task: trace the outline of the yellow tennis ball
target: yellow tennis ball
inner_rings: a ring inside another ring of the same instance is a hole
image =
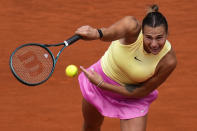
[[[77,66],[73,65],[68,65],[65,70],[66,75],[70,77],[73,77],[77,75],[78,74],[78,70]]]

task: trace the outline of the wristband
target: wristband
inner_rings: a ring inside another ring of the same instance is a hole
[[[99,37],[102,38],[103,36],[102,30],[101,29],[97,29],[98,33],[99,33]]]

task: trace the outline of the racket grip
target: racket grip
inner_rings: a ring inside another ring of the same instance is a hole
[[[77,35],[74,35],[68,39],[66,41],[68,45],[69,45],[77,41],[82,38],[82,36],[75,34]]]

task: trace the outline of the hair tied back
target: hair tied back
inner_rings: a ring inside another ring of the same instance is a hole
[[[158,12],[159,10],[159,9],[158,5],[154,4],[150,6],[149,7],[147,13],[147,14],[153,12]]]

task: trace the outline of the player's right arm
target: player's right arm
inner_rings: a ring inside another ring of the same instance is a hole
[[[112,41],[120,39],[121,40],[123,44],[133,43],[136,40],[141,28],[140,24],[139,23],[134,17],[130,16],[127,16],[123,18],[116,22],[112,25],[106,28],[101,28],[102,34],[103,32],[103,36],[101,39],[103,41]],[[84,40],[93,40],[100,39],[100,35],[99,34],[97,29],[87,25],[88,26],[83,26],[79,28],[76,30],[76,34],[78,34],[82,36]]]

